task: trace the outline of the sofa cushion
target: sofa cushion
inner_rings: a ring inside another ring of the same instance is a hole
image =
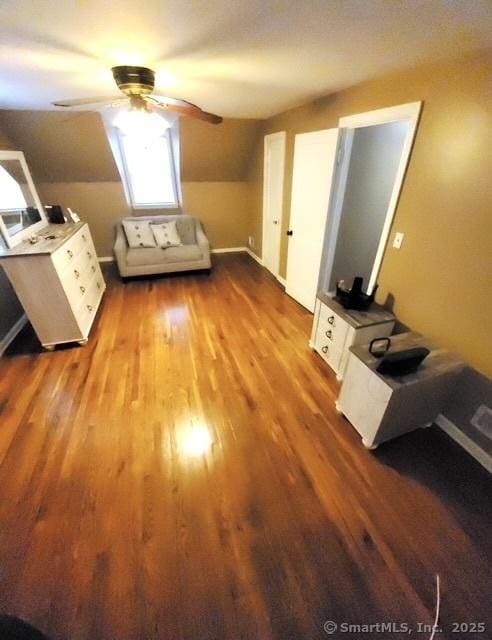
[[[164,250],[165,260],[167,263],[182,262],[191,262],[202,259],[203,255],[201,249],[198,245],[194,244],[192,245],[184,245],[177,247],[171,247]]]
[[[128,249],[126,257],[126,262],[128,266],[137,266],[152,265],[177,262],[191,262],[203,259],[202,251],[198,245],[181,245],[181,246],[165,248],[132,248]]]
[[[150,226],[150,222],[146,221],[123,220],[122,222],[129,246],[132,248],[143,247],[156,247],[156,242]]]
[[[194,218],[186,215],[178,216],[177,215],[176,220],[177,230],[183,244],[188,245],[193,245],[197,243],[196,236],[196,224]]]
[[[151,224],[151,228],[157,245],[163,248],[176,246],[180,246],[182,242],[176,227],[176,220],[172,220],[159,224]]]

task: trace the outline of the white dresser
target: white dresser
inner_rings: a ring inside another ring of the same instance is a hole
[[[24,242],[0,254],[0,261],[43,347],[51,351],[58,344],[71,342],[86,343],[105,288],[105,284],[99,265],[89,228],[86,223],[81,222],[76,224],[48,225],[39,232],[41,239],[35,244]]]
[[[318,294],[315,306],[315,311],[310,345],[327,363],[335,372],[339,380],[343,379],[351,346],[367,343],[375,338],[388,336],[392,333],[395,321],[394,315],[377,304],[373,303],[368,311],[345,310],[334,298],[324,294]]]

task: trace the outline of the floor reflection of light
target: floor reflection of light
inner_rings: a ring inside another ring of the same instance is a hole
[[[183,437],[183,450],[184,454],[190,457],[197,457],[207,453],[211,447],[213,443],[212,437],[207,427],[199,424],[200,425],[192,425]]]

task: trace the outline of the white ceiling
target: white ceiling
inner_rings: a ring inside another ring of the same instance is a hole
[[[489,0],[116,0],[0,0],[0,108],[48,109],[52,100],[112,94],[115,89],[110,70],[114,64],[143,64],[157,71],[157,93],[189,99],[205,109],[227,117],[265,118],[313,98],[354,84],[387,71],[411,66],[420,62],[442,59],[492,46],[492,4]]]

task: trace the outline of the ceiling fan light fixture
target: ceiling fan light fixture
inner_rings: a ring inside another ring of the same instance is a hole
[[[163,135],[165,131],[171,127],[171,123],[164,117],[146,109],[140,109],[132,108],[129,110],[120,111],[113,120],[113,125],[120,130],[126,135],[134,135],[150,137],[157,137]]]

